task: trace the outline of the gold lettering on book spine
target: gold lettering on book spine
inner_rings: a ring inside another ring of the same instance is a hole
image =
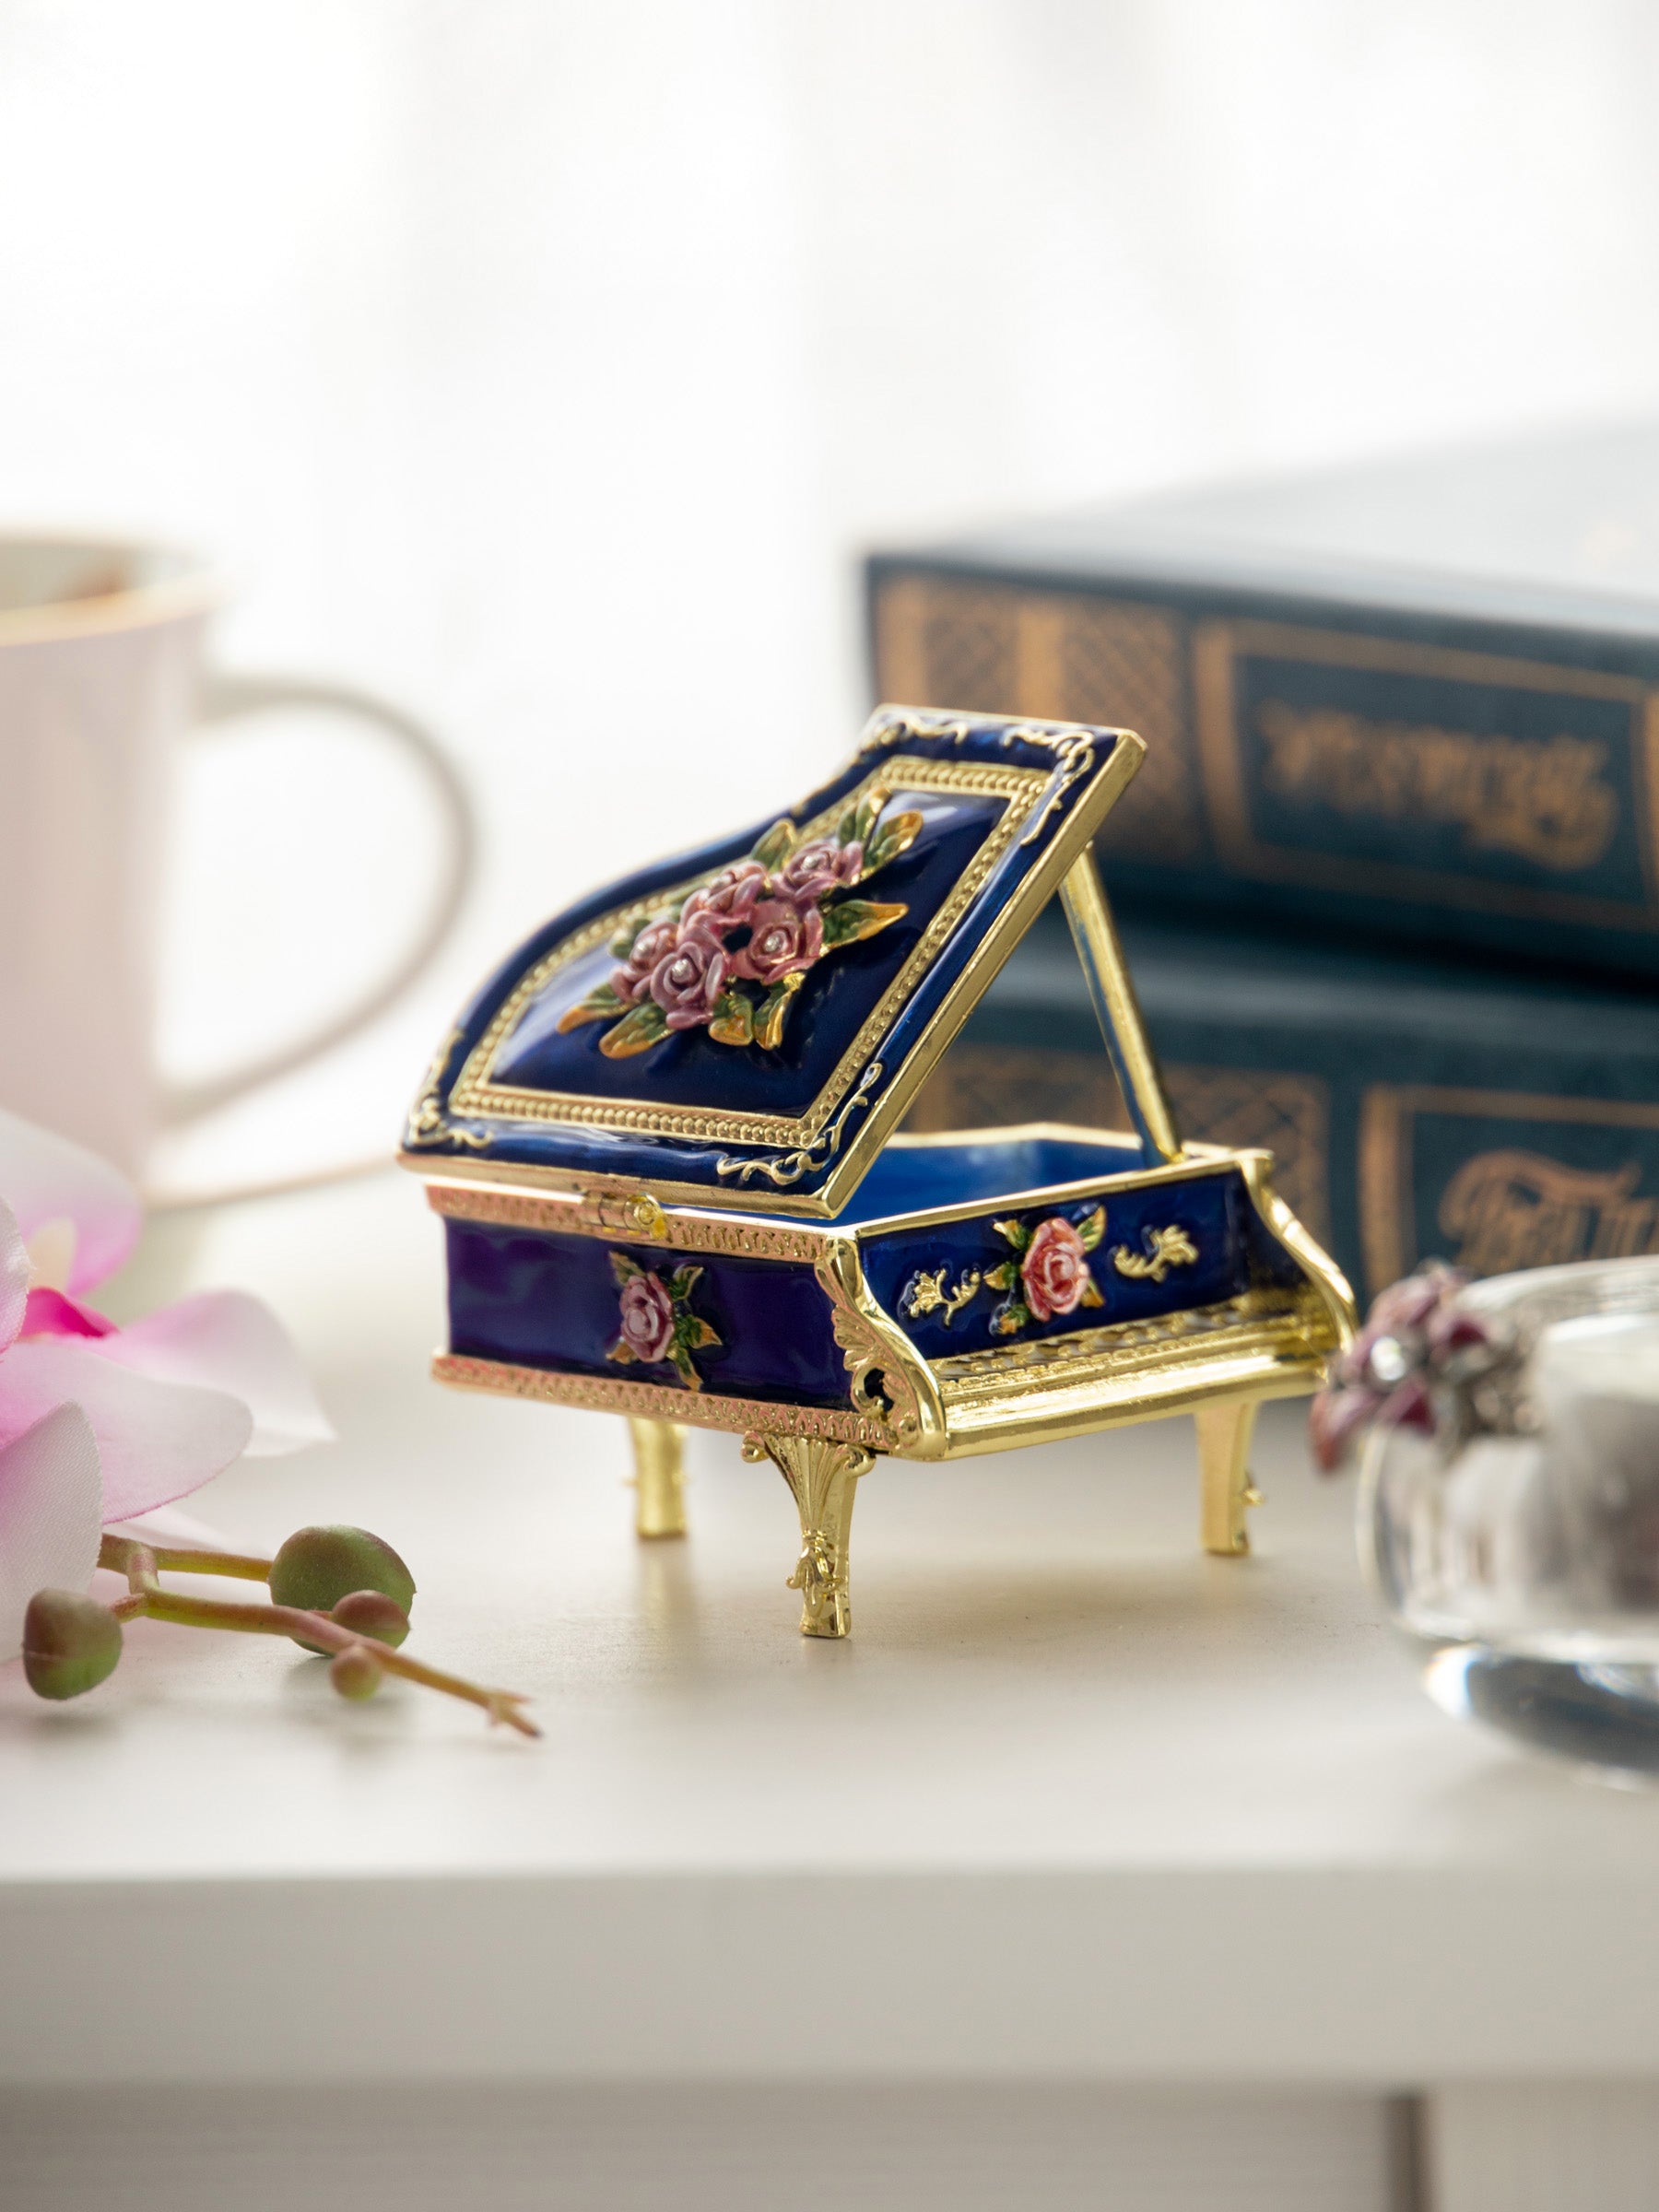
[[[1480,1153],[1465,1161],[1446,1184],[1438,1211],[1439,1227],[1454,1243],[1454,1263],[1482,1276],[1576,1261],[1659,1253],[1659,1198],[1637,1194],[1641,1168],[1635,1161],[1604,1171],[1575,1169],[1540,1154],[1516,1148]]]
[[[1254,724],[1267,748],[1262,773],[1266,791],[1290,802],[1323,805],[1347,816],[1457,826],[1474,850],[1505,851],[1563,873],[1583,870],[1605,856],[1617,829],[1619,798],[1604,778],[1608,750],[1603,743],[1562,733],[1546,739],[1524,739],[1367,718],[1335,709],[1301,710],[1276,699],[1259,706]]]

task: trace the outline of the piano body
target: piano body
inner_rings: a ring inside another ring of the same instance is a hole
[[[846,769],[797,806],[714,845],[641,870],[557,916],[492,977],[441,1046],[407,1123],[402,1161],[422,1177],[447,1239],[449,1337],[433,1368],[444,1383],[588,1407],[631,1422],[643,1536],[681,1532],[680,1437],[688,1423],[734,1432],[748,1459],[776,1464],[797,1502],[802,1632],[839,1638],[849,1629],[848,1533],[857,1481],[886,1459],[948,1460],[1190,1411],[1197,1423],[1202,1542],[1218,1554],[1245,1552],[1250,1426],[1264,1398],[1312,1392],[1355,1325],[1347,1283],[1274,1192],[1270,1154],[1181,1142],[1145,1037],[1092,852],[1093,833],[1141,760],[1143,743],[1127,731],[890,707],[877,711]],[[912,1138],[899,1128],[913,1096],[1012,947],[1056,890],[1061,895],[1135,1128],[1124,1134],[1047,1124]]]

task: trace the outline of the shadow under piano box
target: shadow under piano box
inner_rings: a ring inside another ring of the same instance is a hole
[[[1230,925],[1195,926],[1143,916],[1124,921],[1122,935],[1183,1136],[1236,1147],[1270,1146],[1282,1197],[1368,1296],[1435,1254],[1481,1275],[1595,1256],[1659,1252],[1659,993],[1424,958]],[[1051,909],[1018,948],[919,1099],[908,1125],[917,1131],[1001,1125],[1037,1118],[1112,1126],[1127,1124],[1062,917]]]

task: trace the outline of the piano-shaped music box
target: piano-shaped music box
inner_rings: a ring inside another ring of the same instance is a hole
[[[1143,742],[1126,731],[884,707],[841,772],[789,813],[610,885],[555,918],[493,978],[441,1049],[409,1119],[403,1161],[423,1176],[447,1236],[449,1344],[433,1364],[443,1382],[610,1412],[632,1422],[642,1535],[678,1534],[681,1424],[731,1430],[782,1471],[798,1505],[803,1633],[847,1633],[849,1525],[856,1480],[882,1460],[951,1460],[1181,1412],[1196,1415],[1204,1545],[1221,1554],[1245,1551],[1249,1430],[1263,1398],[1311,1392],[1355,1323],[1343,1277],[1273,1191],[1271,1155],[1180,1141],[1148,1048],[1090,847],[1095,830],[1140,763]],[[896,1133],[919,1088],[1024,931],[1060,891],[1134,1126],[1133,1135],[1045,1124],[917,1138]]]

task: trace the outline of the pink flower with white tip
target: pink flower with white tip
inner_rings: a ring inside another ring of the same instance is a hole
[[[1448,1415],[1454,1431],[1466,1435],[1490,1424],[1488,1399],[1492,1382],[1515,1365],[1515,1347],[1485,1319],[1458,1302],[1468,1276],[1436,1260],[1381,1292],[1349,1347],[1333,1359],[1326,1382],[1309,1406],[1309,1433],[1317,1465],[1327,1474],[1340,1466],[1361,1437],[1372,1428],[1404,1428],[1432,1438]]]
[[[333,1436],[285,1331],[260,1300],[232,1290],[196,1296],[121,1326],[84,1301],[132,1253],[143,1218],[136,1195],[113,1169],[80,1148],[0,1111],[0,1660],[17,1656],[28,1601],[39,1589],[85,1590],[96,1563],[101,1528],[132,1521],[192,1493],[239,1457],[280,1454]]]

